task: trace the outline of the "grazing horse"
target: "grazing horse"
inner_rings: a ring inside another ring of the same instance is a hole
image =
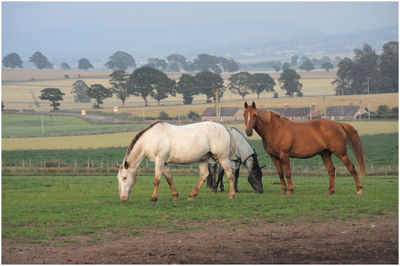
[[[260,135],[265,150],[270,156],[277,169],[281,182],[282,189],[281,194],[285,195],[287,189],[284,174],[286,175],[289,188],[288,194],[293,193],[294,189],[292,182],[289,157],[296,158],[309,158],[317,155],[321,156],[330,177],[329,189],[327,194],[331,194],[335,192],[335,168],[331,159],[332,154],[338,157],[344,164],[352,175],[356,184],[357,194],[362,195],[362,187],[353,164],[348,157],[347,151],[346,142],[350,143],[352,147],[360,168],[360,175],[365,177],[365,165],[363,149],[361,143],[360,138],[357,132],[351,125],[322,119],[305,122],[293,122],[275,112],[256,109],[255,102],[250,107],[246,101],[244,105],[245,109],[244,114],[247,135],[251,137],[253,128]]]
[[[242,163],[247,168],[248,172],[248,181],[257,193],[263,193],[262,176],[261,168],[258,162],[256,153],[247,140],[243,135],[238,129],[233,127],[234,128],[230,128],[230,133],[234,136],[236,143],[236,149],[233,155],[230,159],[235,179],[234,184],[235,192],[238,192],[238,186],[237,188],[240,167]],[[216,174],[217,162],[214,158],[210,158],[209,163],[209,175],[207,178],[207,185],[212,188],[213,192],[217,192],[218,185],[220,185],[221,191],[224,191],[224,186],[222,180],[224,173],[224,169],[221,167],[218,174],[218,179],[216,182]]]
[[[227,174],[230,185],[230,190],[229,199],[233,199],[235,196],[233,176],[229,158],[236,149],[236,143],[234,138],[226,127],[220,124],[213,122],[202,122],[181,126],[177,126],[161,121],[156,121],[140,131],[133,139],[128,148],[122,164],[116,166],[119,168],[118,177],[120,199],[127,202],[129,195],[136,181],[136,172],[142,160],[146,157],[155,163],[155,168],[154,189],[151,201],[157,201],[158,197],[157,193],[162,173],[170,187],[174,200],[178,200],[178,193],[175,188],[168,164],[173,163],[185,164],[198,162],[200,174],[200,180],[191,193],[188,200],[192,200],[197,194],[200,188],[208,176],[208,160],[213,156],[218,159]]]

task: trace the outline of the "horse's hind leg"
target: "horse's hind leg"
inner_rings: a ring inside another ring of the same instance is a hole
[[[335,192],[335,168],[331,159],[331,157],[332,153],[329,151],[324,151],[321,155],[321,157],[326,167],[330,178],[329,189],[327,192],[327,194],[331,194]]]
[[[277,158],[271,155],[270,154],[271,159],[275,165],[278,173],[279,178],[280,178],[282,190],[281,191],[281,195],[285,195],[287,190],[286,182],[285,182],[283,170],[281,161]]]
[[[168,165],[164,165],[163,169],[163,173],[166,180],[170,187],[172,193],[173,199],[174,200],[178,200],[178,197],[179,195],[173,183],[173,181],[169,166]]]
[[[342,155],[336,156],[344,163],[348,170],[352,175],[356,184],[357,189],[357,193],[358,195],[362,195],[363,193],[362,189],[362,185],[359,180],[358,176],[353,163],[350,160],[347,154]]]
[[[209,174],[208,165],[208,160],[203,160],[198,163],[199,167],[200,177],[200,179],[198,183],[194,188],[191,193],[188,199],[189,200],[193,200],[196,196],[198,193],[201,187],[207,178],[208,174]]]

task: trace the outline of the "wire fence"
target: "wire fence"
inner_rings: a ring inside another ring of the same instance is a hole
[[[111,174],[116,174],[117,170],[115,165],[116,161],[106,160],[94,160],[90,159],[84,160],[60,160],[56,159],[50,160],[29,160],[15,161],[2,159],[2,175],[24,175],[28,174],[33,175],[59,174],[68,175]],[[291,164],[291,171],[293,176],[328,176],[327,171],[324,165],[310,165],[300,164],[302,165]],[[398,165],[375,165],[371,164],[366,167],[367,176],[381,176],[398,175]],[[197,162],[193,164],[168,164],[173,172],[193,174],[198,174]],[[154,163],[145,159],[140,166],[138,170],[138,174],[154,174]],[[263,175],[276,175],[275,165],[267,163],[263,170]],[[346,176],[350,175],[346,167],[342,166],[336,166],[336,176]],[[247,171],[242,166],[240,171],[242,175],[247,175]]]

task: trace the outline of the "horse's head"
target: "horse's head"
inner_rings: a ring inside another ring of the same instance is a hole
[[[136,175],[135,171],[131,168],[129,168],[129,164],[124,158],[124,161],[122,165],[116,164],[116,166],[119,169],[117,178],[118,178],[119,191],[120,197],[121,200],[126,201],[129,199],[129,195],[133,187],[136,182]]]
[[[262,174],[261,169],[258,163],[258,161],[256,155],[252,156],[250,156],[246,161],[246,166],[248,170],[248,181],[254,190],[258,193],[263,193]]]
[[[257,118],[257,113],[256,106],[254,102],[253,101],[251,106],[249,106],[246,101],[244,105],[245,108],[244,113],[244,119],[246,127],[245,133],[246,131],[247,136],[252,136],[253,128],[256,122]]]

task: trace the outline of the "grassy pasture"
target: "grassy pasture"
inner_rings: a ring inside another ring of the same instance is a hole
[[[240,192],[235,200],[227,200],[228,193],[213,193],[204,185],[195,200],[190,202],[186,199],[198,180],[198,176],[175,176],[174,182],[180,195],[179,201],[173,201],[170,190],[165,180],[161,180],[158,203],[150,202],[154,179],[150,176],[140,176],[131,194],[131,199],[127,202],[120,202],[116,177],[105,176],[77,177],[50,176],[32,177],[27,176],[11,177],[4,176],[2,180],[2,238],[14,239],[38,243],[49,241],[62,241],[62,245],[71,241],[71,236],[86,235],[94,241],[104,238],[106,232],[111,232],[116,236],[140,234],[142,228],[150,226],[166,229],[173,232],[198,228],[197,224],[204,223],[222,222],[230,226],[245,226],[260,218],[271,223],[290,223],[295,219],[322,222],[332,218],[340,220],[375,217],[396,217],[398,209],[398,177],[378,177],[362,179],[365,195],[357,196],[354,181],[350,177],[336,178],[336,194],[329,196],[324,193],[328,187],[328,179],[316,177],[311,178],[299,177],[294,178],[295,193],[288,197],[280,197],[280,186],[275,177],[263,177],[264,194],[254,194],[245,177],[238,178]],[[65,243],[57,237],[65,237]]]
[[[100,167],[102,162],[109,161],[111,166],[115,162],[121,162],[126,151],[128,141],[123,147],[88,149],[57,150],[53,149],[31,150],[14,150],[10,151],[4,150],[2,152],[3,163],[10,165],[21,164],[23,160],[27,165],[30,160],[33,166],[42,160],[50,161],[55,160],[60,160],[63,166],[73,167],[75,159],[79,167],[86,167],[88,161],[93,161],[95,167]],[[382,167],[390,166],[392,169],[396,169],[398,165],[398,134],[382,134],[378,135],[369,135],[361,136],[361,139],[366,157],[367,174],[374,174],[373,170]],[[319,155],[312,158],[303,160],[299,159],[291,159],[293,175],[295,176],[299,175],[299,169],[309,168],[314,169],[319,169],[325,173],[325,167]],[[275,169],[269,157],[264,150],[261,140],[250,140],[250,143],[257,153],[260,165],[266,165],[268,171],[274,172]],[[349,175],[343,164],[333,155],[333,160],[337,169],[342,168],[342,172],[349,176]],[[349,154],[352,161],[356,164],[356,161],[351,150]],[[149,168],[153,167],[153,163],[148,163]],[[141,167],[145,167],[147,163],[143,162]],[[190,167],[188,166],[178,166],[181,167]],[[195,165],[192,169],[196,169]]]
[[[77,135],[83,135],[100,134],[116,132],[131,131],[136,131],[144,127],[144,124],[102,124],[98,125],[92,124],[80,118],[68,116],[58,116],[44,115],[43,118],[44,132],[44,136],[54,136]],[[2,137],[35,137],[42,136],[42,115],[13,114],[4,114],[2,117]]]
[[[42,137],[38,137],[32,138],[28,137],[10,138],[2,138],[2,150],[14,150],[25,149],[29,150],[52,149],[79,149],[115,147],[126,147],[137,132],[133,127],[133,131],[120,133],[111,133],[96,135],[66,136]],[[372,135],[386,133],[398,133],[398,121],[353,121],[355,122],[348,122],[353,125],[358,131],[360,135]],[[107,128],[108,130],[115,129],[122,129],[117,126],[106,126],[94,125],[93,130],[98,132]],[[236,122],[238,123],[227,124],[227,126],[234,126],[244,132],[244,122]],[[248,139],[255,140],[261,140],[257,133]],[[129,130],[129,125],[126,125],[126,129]],[[134,127],[135,123],[131,126]]]

